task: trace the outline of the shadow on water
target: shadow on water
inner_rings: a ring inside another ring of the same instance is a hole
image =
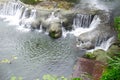
[[[11,60],[12,58],[12,56],[16,56],[18,58],[16,60],[12,60],[10,64],[8,63],[0,63],[0,80],[10,80],[10,77],[14,75],[14,76],[18,76],[23,77],[24,80],[33,80],[37,78],[41,79],[43,75],[47,74],[51,74],[59,76],[64,76],[68,77],[72,75],[74,65],[78,56],[80,56],[84,54],[84,52],[80,52],[80,50],[76,48],[75,43],[75,37],[71,35],[65,38],[61,38],[56,40],[51,39],[50,37],[46,35],[35,31],[33,32],[21,32],[17,30],[16,31],[16,26],[9,26],[6,24],[0,21],[0,61],[3,59],[7,59]]]

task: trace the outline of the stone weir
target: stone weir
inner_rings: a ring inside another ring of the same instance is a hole
[[[25,28],[29,28],[31,30],[40,30],[48,33],[50,37],[55,38],[55,39],[59,38],[65,34],[71,34],[75,35],[78,39],[77,40],[77,46],[81,49],[89,50],[98,48],[102,49],[107,50],[111,44],[113,44],[116,40],[116,33],[113,27],[113,17],[110,12],[102,11],[104,10],[90,9],[81,9],[78,11],[74,10],[76,9],[70,10],[66,10],[55,8],[52,9],[42,8],[38,6],[34,6],[23,4],[22,2],[18,1],[7,1],[5,2],[1,2],[0,7],[0,17],[8,20],[9,20],[10,24],[11,22],[12,21],[18,25]]]

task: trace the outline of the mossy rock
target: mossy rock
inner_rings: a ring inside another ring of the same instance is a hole
[[[59,33],[55,31],[51,31],[50,33],[49,31],[49,36],[52,38],[56,39],[61,37],[61,32]]]
[[[108,49],[107,54],[111,57],[116,56],[120,56],[120,47],[117,45],[113,45]]]
[[[22,2],[26,4],[29,4],[34,5],[39,3],[40,2],[45,1],[43,0],[19,0]]]
[[[83,57],[88,59],[92,59],[95,60],[96,58],[96,57],[93,53],[89,52],[87,52]]]
[[[109,61],[109,56],[106,51],[100,49],[95,51],[92,53],[96,56],[96,60],[99,61],[106,63],[107,63],[108,59]]]
[[[106,51],[100,49],[96,50],[92,53],[93,52],[88,52],[85,54],[85,58],[97,60],[102,62],[106,62],[104,63],[109,62],[107,61],[115,56],[119,56],[120,58],[120,47],[119,47],[116,45],[111,45],[111,47]]]
[[[61,25],[60,23],[52,23],[51,25],[50,23],[49,30],[49,36],[52,38],[56,39],[61,37],[62,36],[62,32]]]

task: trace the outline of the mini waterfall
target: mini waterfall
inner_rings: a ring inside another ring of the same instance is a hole
[[[4,19],[4,21],[10,22],[9,23],[9,24],[14,25],[18,25],[19,23],[19,21],[21,17],[24,10],[24,5],[23,7],[20,3],[14,2],[9,2],[5,3],[2,7],[0,11],[0,17]]]
[[[99,22],[100,21],[97,15],[93,16],[95,15],[87,15],[81,14],[77,14],[73,20],[73,26],[74,30],[70,31],[68,31],[64,32],[65,37],[67,34],[72,34],[77,37],[81,34],[89,31],[93,30]]]
[[[37,12],[34,8],[33,10],[31,10],[30,18],[35,19],[37,18],[37,14],[36,16]]]
[[[82,28],[77,28],[77,29],[73,31],[73,34],[77,36],[79,39],[80,40],[76,42],[79,42],[79,44],[75,46],[79,47],[84,50],[87,50],[87,52],[92,52],[98,49],[103,49],[101,50],[107,51],[111,45],[115,40],[115,35],[114,30],[113,32],[112,30],[108,28],[110,30],[108,31],[112,31],[112,33],[110,32],[108,32],[104,31],[104,28],[107,28],[105,27],[98,26],[103,23],[101,23],[101,18],[100,20],[99,16],[96,15],[96,17],[95,15],[89,27],[88,28],[84,28],[80,29]],[[89,49],[92,48],[94,49]],[[108,27],[110,27],[109,25]]]
[[[26,7],[21,17],[21,19],[29,18],[30,14],[30,10],[27,8]]]
[[[31,22],[36,19],[36,10],[34,9],[31,10],[27,8],[24,8],[26,7],[21,4],[21,3],[14,1],[9,1],[11,2],[6,2],[2,7],[0,11],[0,17],[6,20],[3,20],[9,22],[9,24],[14,25],[20,25],[18,24],[23,25],[29,27],[26,25],[29,25],[30,27]]]
[[[47,17],[46,22],[50,23],[55,22],[59,22],[60,20],[58,16],[55,16],[55,12],[52,12],[48,18]]]
[[[89,28],[90,25],[93,19],[94,15],[89,15],[85,14],[87,15],[81,14],[77,14],[73,21],[73,24],[75,28],[80,28],[78,27],[85,28]]]
[[[12,16],[16,15],[19,11],[20,10],[24,7],[20,4],[15,2],[8,2],[6,3],[5,3],[0,11],[1,13],[0,14],[6,16],[4,15],[8,16]]]

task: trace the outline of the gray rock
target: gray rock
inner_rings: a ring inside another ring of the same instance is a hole
[[[31,24],[31,28],[34,29],[40,29],[41,22],[38,20],[34,20]]]
[[[59,23],[51,23],[49,27],[49,36],[56,39],[56,38],[60,38],[62,35],[62,31],[61,24]]]
[[[68,30],[72,30],[73,28],[72,24],[73,24],[74,15],[73,14],[70,14],[62,16],[64,17],[62,20],[62,24],[65,29]]]

